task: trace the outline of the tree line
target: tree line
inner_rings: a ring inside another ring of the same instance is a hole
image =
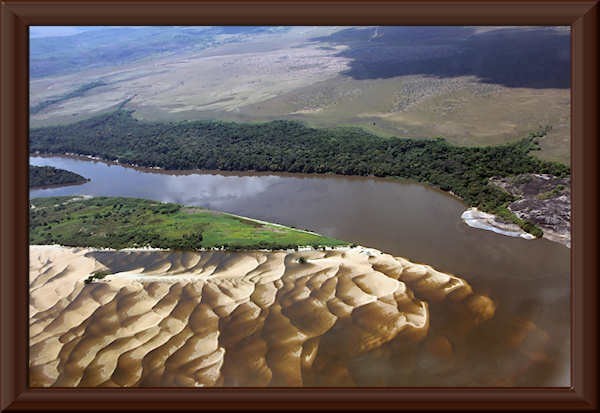
[[[353,175],[407,178],[426,183],[458,195],[468,204],[493,213],[505,212],[506,206],[514,197],[488,184],[489,178],[515,175],[525,173],[546,173],[558,176],[566,176],[571,172],[566,165],[541,160],[530,155],[531,151],[540,149],[537,140],[546,134],[545,129],[531,134],[519,141],[498,146],[478,147],[453,146],[441,138],[426,140],[376,136],[358,128],[312,128],[298,122],[282,120],[252,124],[216,121],[146,122],[135,119],[130,110],[122,109],[88,119],[73,124],[32,129],[30,133],[30,151],[57,154],[72,153],[96,156],[108,160],[148,167],[157,167],[174,170],[199,169],[215,169],[233,171],[261,171]],[[512,220],[523,226],[515,217],[504,213]]]

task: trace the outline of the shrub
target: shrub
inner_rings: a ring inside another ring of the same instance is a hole
[[[85,284],[89,284],[98,279],[102,279],[111,274],[111,272],[106,270],[100,270],[102,271],[98,271],[94,272],[89,276],[84,281]]]

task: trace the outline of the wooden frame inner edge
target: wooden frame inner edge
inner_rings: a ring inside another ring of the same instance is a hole
[[[84,408],[120,409],[127,406],[138,409],[197,409],[200,401],[205,408],[259,407],[265,409],[319,407],[333,407],[346,409],[399,407],[412,408],[460,407],[464,409],[534,407],[539,409],[594,408],[597,404],[597,340],[596,319],[598,208],[598,122],[596,118],[598,98],[597,1],[498,1],[494,2],[464,1],[459,2],[343,1],[236,1],[206,2],[110,1],[94,2],[68,1],[57,2],[9,1],[2,3],[0,122],[0,218],[1,348],[1,409],[44,409],[77,410]],[[316,389],[205,389],[201,392],[194,389],[28,389],[26,381],[27,364],[28,290],[26,285],[28,261],[27,235],[28,215],[27,160],[28,112],[28,25],[139,24],[166,24],[330,24],[493,25],[572,25],[572,127],[571,146],[573,186],[573,248],[571,252],[572,318],[572,387],[568,389],[521,388],[501,389],[458,388]]]

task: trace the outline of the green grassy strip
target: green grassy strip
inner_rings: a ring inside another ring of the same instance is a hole
[[[30,244],[54,244],[117,249],[148,246],[156,248],[190,250],[205,248],[248,249],[294,249],[300,246],[345,246],[346,242],[312,233],[272,224],[265,224],[229,214],[192,207],[184,207],[180,205],[133,198],[101,197],[87,199],[67,197],[32,198],[30,212]]]
[[[541,238],[543,235],[543,231],[539,227],[532,223],[528,221],[521,219],[508,209],[508,203],[497,208],[493,211],[494,215],[495,215],[504,220],[516,224],[520,227],[525,231],[533,235],[538,238]]]

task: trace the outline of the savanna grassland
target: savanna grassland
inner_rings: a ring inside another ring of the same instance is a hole
[[[184,32],[185,45],[170,53],[160,53],[149,46],[143,56],[122,59],[119,65],[109,67],[95,66],[87,62],[68,70],[40,71],[31,83],[32,126],[68,123],[113,110],[125,100],[137,119],[166,121],[183,120],[225,120],[248,122],[282,119],[299,120],[316,127],[358,126],[378,135],[425,139],[441,137],[455,144],[467,146],[497,145],[515,141],[541,127],[551,128],[534,157],[570,164],[570,150],[569,31],[564,29],[544,28],[360,28],[308,28],[298,27],[274,32],[262,31],[252,35],[213,33],[196,46],[193,40],[200,34]],[[511,47],[517,40],[522,47]]]

